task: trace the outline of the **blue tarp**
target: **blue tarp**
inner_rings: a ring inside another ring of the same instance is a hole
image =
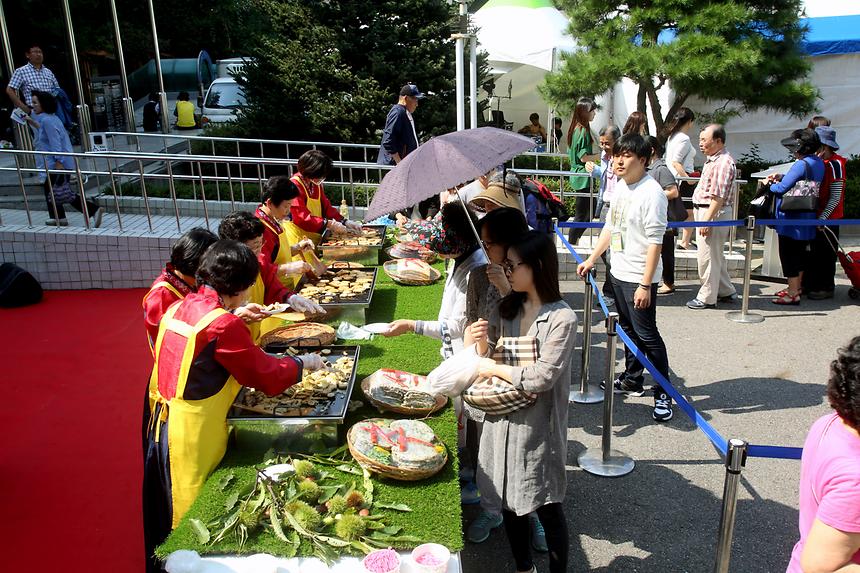
[[[807,18],[802,20],[809,26],[809,31],[803,46],[804,51],[811,56],[848,54],[860,52],[860,14],[856,15],[849,15],[826,17]]]

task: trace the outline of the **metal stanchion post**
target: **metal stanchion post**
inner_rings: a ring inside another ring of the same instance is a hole
[[[613,312],[606,318],[606,324],[608,341],[607,366],[607,374],[604,391],[604,409],[602,439],[601,447],[599,451],[595,448],[589,448],[580,455],[578,459],[579,466],[588,473],[604,477],[618,477],[630,473],[634,468],[635,463],[633,459],[618,451],[611,448],[613,410],[614,396],[615,358],[617,339],[616,325],[618,314]]]
[[[742,469],[745,465],[748,444],[744,440],[732,439],[729,443],[725,464],[726,468],[726,473],[723,496],[723,502],[720,521],[714,570],[715,573],[728,573],[729,569],[732,542],[734,527],[739,483]]]
[[[570,402],[587,404],[598,403],[604,400],[604,393],[595,388],[590,388],[588,384],[590,363],[591,335],[591,326],[594,294],[592,284],[587,278],[585,282],[582,347],[580,386],[580,390],[571,390],[569,397]],[[589,273],[589,278],[593,278],[597,275],[593,268]]]
[[[745,259],[744,280],[742,302],[742,307],[741,311],[734,311],[726,314],[726,318],[732,321],[742,323],[759,323],[764,321],[764,316],[760,314],[748,312],[749,302],[749,296],[751,277],[751,263],[753,238],[755,227],[755,217],[749,216],[746,223],[746,238]]]

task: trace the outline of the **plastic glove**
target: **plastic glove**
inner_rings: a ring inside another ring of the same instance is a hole
[[[260,311],[264,308],[264,307],[256,303],[249,303],[234,310],[234,314],[242,319],[246,323],[259,322],[268,316]]]
[[[278,269],[279,273],[284,276],[299,275],[311,271],[312,267],[306,261],[292,261],[292,262],[281,264]]]
[[[296,356],[302,363],[303,369],[312,371],[326,368],[328,365],[319,354],[311,353]]]
[[[314,250],[315,248],[314,242],[307,238],[303,238],[294,245],[298,251]]]
[[[354,221],[347,220],[345,223],[347,230],[354,234],[361,234],[363,229],[361,223]]]
[[[292,308],[299,312],[302,312],[316,314],[322,314],[326,312],[320,305],[309,299],[297,294],[293,294],[287,299]]]
[[[332,220],[328,222],[328,227],[331,232],[336,235],[345,234],[348,232],[346,226],[337,221]]]

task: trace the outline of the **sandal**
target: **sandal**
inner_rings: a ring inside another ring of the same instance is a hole
[[[792,297],[786,293],[785,295],[772,299],[771,302],[778,305],[800,305],[800,293]]]
[[[775,295],[776,297],[781,298],[788,296],[788,289],[784,289],[780,291],[778,291]],[[802,294],[802,289],[799,289],[798,292],[797,296],[800,297],[803,293]]]
[[[657,293],[659,295],[666,295],[671,294],[675,292],[675,286],[670,286],[662,285],[658,288]]]

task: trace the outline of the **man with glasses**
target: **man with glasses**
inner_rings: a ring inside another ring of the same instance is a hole
[[[60,87],[54,74],[48,68],[43,65],[44,55],[41,47],[33,42],[26,51],[27,64],[16,69],[10,79],[6,92],[14,105],[29,115],[32,110],[32,91],[41,91],[54,94]],[[19,97],[19,89],[23,98]]]

